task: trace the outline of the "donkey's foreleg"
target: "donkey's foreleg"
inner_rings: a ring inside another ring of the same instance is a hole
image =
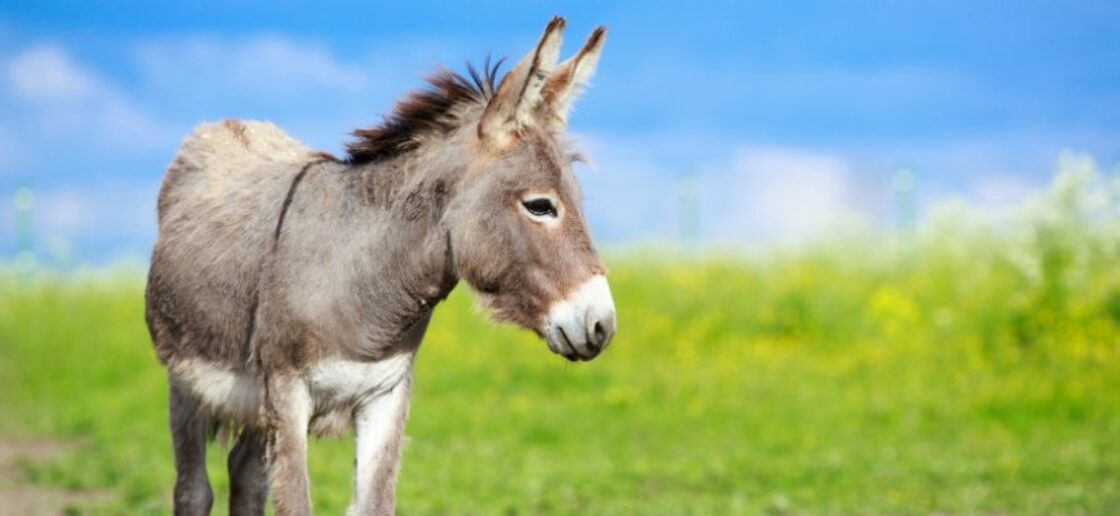
[[[286,375],[277,374],[269,378],[267,385],[266,406],[268,425],[267,459],[269,468],[270,488],[276,514],[282,516],[311,515],[311,507],[308,476],[306,463],[308,426],[312,408],[312,401],[307,385],[296,374]]]
[[[266,442],[263,430],[255,428],[245,428],[228,456],[228,469],[230,481],[230,489],[229,512],[231,516],[264,516],[268,489],[268,477],[265,460]]]
[[[175,378],[169,378],[169,423],[174,451],[174,457],[177,474],[173,497],[174,515],[208,515],[214,500],[206,469],[206,454],[208,423],[197,402]]]
[[[406,374],[392,389],[369,400],[359,407],[355,416],[356,427],[355,476],[354,482],[355,496],[348,513],[351,516],[363,515],[393,515],[395,510],[395,488],[399,465],[404,424],[407,416],[410,393],[410,374]]]

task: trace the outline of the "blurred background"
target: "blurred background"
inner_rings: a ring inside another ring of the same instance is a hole
[[[145,260],[155,232],[154,200],[160,178],[182,138],[201,122],[229,117],[271,120],[316,148],[339,153],[353,129],[376,124],[402,94],[421,85],[421,77],[441,65],[461,72],[465,61],[481,62],[489,55],[517,60],[532,47],[544,21],[557,12],[570,19],[566,52],[572,52],[596,24],[610,26],[610,42],[595,84],[577,107],[571,128],[598,171],[584,175],[591,225],[602,246],[613,247],[681,241],[737,247],[801,241],[837,230],[884,231],[907,225],[939,200],[954,195],[987,212],[1000,212],[1047,185],[1063,148],[1090,156],[1105,170],[1115,170],[1120,154],[1120,49],[1117,6],[1110,2],[1026,2],[1013,8],[999,3],[911,2],[872,6],[857,2],[763,3],[614,3],[610,5],[498,2],[429,4],[344,2],[328,6],[282,2],[173,2],[156,7],[140,2],[35,2],[6,2],[0,15],[0,255],[9,261],[29,250],[39,263],[58,265]],[[893,176],[906,175],[914,197],[900,205]]]
[[[154,208],[159,182],[179,143],[199,123],[229,117],[270,120],[313,147],[340,154],[351,130],[372,125],[429,72],[502,57],[515,61],[531,49],[548,18],[559,13],[569,20],[565,56],[598,24],[611,28],[598,75],[571,117],[572,135],[594,164],[579,168],[591,229],[610,266],[622,327],[612,350],[592,364],[563,365],[529,334],[486,323],[460,288],[437,316],[419,363],[401,490],[402,513],[595,513],[634,514],[821,513],[1120,513],[1120,221],[1120,3],[1099,1],[961,2],[384,2],[36,2],[0,4],[0,401],[7,414],[0,422],[0,499],[32,513],[66,510],[129,514],[168,512],[173,473],[164,422],[165,380],[151,353],[142,319],[142,275],[156,230]],[[312,464],[316,505],[323,513],[341,513],[349,498],[349,442],[317,443]],[[219,497],[225,487],[223,457],[212,450],[211,471]]]

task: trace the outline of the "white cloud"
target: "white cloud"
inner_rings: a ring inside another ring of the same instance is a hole
[[[233,62],[240,64],[240,80],[253,82],[265,80],[303,82],[316,87],[354,91],[363,88],[366,82],[366,77],[361,71],[339,63],[321,47],[297,45],[287,40],[275,37],[263,37],[249,42],[236,51]]]
[[[863,229],[874,217],[877,207],[867,202],[869,186],[856,181],[850,162],[843,155],[798,148],[748,145],[731,141],[722,142],[679,135],[631,138],[597,134],[583,139],[597,171],[581,175],[587,214],[596,236],[614,244],[659,240],[679,240],[691,231],[689,218],[695,216],[701,242],[753,246],[778,242],[797,243],[837,230]],[[696,155],[706,156],[707,162],[696,162]],[[690,191],[695,193],[695,201],[689,201]]]
[[[174,136],[153,117],[129,100],[125,93],[105,79],[79,65],[66,50],[56,44],[44,43],[25,48],[0,65],[4,70],[4,89],[12,92],[17,104],[6,108],[13,113],[4,122],[9,128],[18,127],[26,144],[37,146],[43,152],[60,147],[78,149],[85,145],[102,149],[128,150],[149,148],[166,143]]]
[[[155,203],[158,191],[158,184],[102,184],[81,188],[70,188],[39,192],[36,196],[37,228],[45,234],[73,239],[81,237],[121,236],[148,237],[154,235],[156,226]]]
[[[161,117],[179,121],[180,133],[202,121],[229,117],[265,119],[278,123],[293,136],[314,147],[336,152],[340,150],[349,131],[376,123],[380,114],[388,112],[399,95],[421,85],[420,76],[428,67],[421,58],[408,60],[419,48],[438,49],[438,45],[428,42],[397,42],[393,45],[340,53],[320,42],[269,35],[230,38],[205,35],[191,35],[142,40],[135,43],[131,53],[137,73],[136,99],[158,108]]]
[[[729,170],[716,175],[708,186],[704,212],[714,223],[712,229],[717,239],[752,243],[765,242],[799,242],[838,229],[860,224],[863,217],[853,201],[856,192],[849,163],[839,156],[801,149],[751,146],[742,150],[734,157]]]
[[[155,206],[159,183],[136,184],[132,183],[111,182],[88,185],[34,190],[32,203],[33,241],[38,251],[54,254],[60,249],[82,252],[97,249],[115,254],[142,255],[156,234],[156,217]],[[0,240],[11,240],[14,226],[11,219],[13,197],[0,199],[0,213],[6,214],[0,222],[6,222],[0,229]]]
[[[939,200],[959,195],[976,211],[997,217],[1010,213],[1044,189],[1050,175],[1017,169],[1015,162],[1001,168],[1000,164],[1012,161],[993,144],[950,142],[918,151],[888,147],[851,147],[825,150],[776,145],[758,145],[745,142],[666,134],[631,136],[599,133],[585,136],[585,147],[598,170],[581,175],[588,218],[597,239],[615,245],[656,241],[679,241],[687,213],[685,194],[690,176],[696,181],[699,243],[754,247],[776,244],[799,244],[830,235],[890,231],[898,226],[898,199],[891,186],[892,174],[902,165],[918,172],[917,215],[920,221]]]
[[[681,234],[681,188],[687,174],[699,172],[705,164],[681,160],[682,156],[702,154],[699,150],[710,145],[711,141],[699,141],[680,134],[663,134],[655,136],[626,136],[618,134],[579,134],[577,148],[585,152],[593,165],[590,171],[581,166],[576,169],[581,183],[587,218],[596,239],[614,244],[661,242],[678,238]]]
[[[88,98],[102,89],[96,78],[79,68],[61,48],[51,45],[38,45],[27,49],[14,57],[7,65],[7,77],[14,93],[26,99],[48,101],[68,100]]]
[[[276,36],[260,36],[242,40],[232,41],[209,37],[191,37],[156,40],[140,44],[136,53],[145,80],[153,85],[175,91],[185,88],[197,88],[208,92],[219,91],[227,95],[238,94],[262,95],[269,97],[315,93],[321,95],[340,92],[351,93],[359,91],[367,86],[367,78],[363,70],[339,61],[324,46],[303,42],[299,42]]]
[[[358,101],[373,110],[379,105],[370,101],[372,91],[384,92],[383,107],[387,109],[395,93],[382,81],[370,85],[362,65],[339,61],[323,46],[268,36],[239,40],[184,38],[133,43],[133,54],[125,54],[122,67],[136,66],[137,75],[115,75],[82,61],[79,53],[58,42],[46,41],[0,51],[0,175],[6,184],[27,184],[36,188],[35,242],[41,252],[67,248],[88,256],[108,256],[124,249],[131,253],[148,246],[155,233],[155,202],[158,178],[182,137],[198,122],[213,116],[243,116],[243,109],[269,114],[298,136],[324,134],[318,139],[336,144],[355,123],[339,117],[347,114],[372,123],[372,113],[363,114],[352,108]],[[14,237],[9,192],[0,192],[0,246],[9,246]],[[401,83],[419,83],[416,75],[393,74]],[[318,107],[337,104],[337,110],[329,113]],[[366,55],[360,59],[381,59],[376,55]]]
[[[1005,214],[1021,206],[1029,199],[1045,189],[1045,185],[1032,182],[1020,176],[1008,174],[994,174],[980,177],[973,182],[972,190],[969,196],[969,201],[974,207],[992,215],[1000,215]]]
[[[97,174],[117,174],[117,179],[145,174],[142,186],[71,187],[40,192],[38,228],[51,238],[77,242],[123,235],[143,243],[154,235],[154,181],[174,151],[175,144],[196,122],[213,117],[254,115],[275,119],[294,135],[326,149],[339,143],[348,129],[374,122],[376,113],[390,108],[394,96],[420,84],[419,75],[439,61],[430,56],[462,57],[462,50],[437,42],[402,42],[342,55],[321,44],[272,36],[229,38],[195,36],[139,41],[122,62],[137,73],[121,80],[88,66],[61,45],[47,42],[0,55],[0,172],[18,166],[42,174],[56,174],[70,184],[100,184]],[[683,130],[644,133],[640,128],[585,136],[586,146],[599,171],[581,174],[588,216],[598,238],[614,244],[678,239],[688,204],[682,198],[690,174],[698,180],[699,236],[702,240],[752,245],[806,240],[867,220],[889,227],[889,173],[902,163],[920,173],[919,203],[946,193],[965,193],[978,207],[995,209],[1014,204],[1036,189],[1027,165],[1046,162],[1053,155],[1044,134],[968,136],[952,141],[837,146],[825,151],[793,147],[751,145],[750,135]],[[914,101],[912,96],[891,97],[882,92],[914,90],[914,84],[925,85],[924,95],[958,94],[973,86],[959,77],[932,70],[889,70],[850,74],[827,71],[810,73],[791,71],[753,74],[751,81],[719,81],[748,89],[733,96],[768,106],[776,91],[803,90],[807,99],[824,85],[846,88],[847,95],[884,95],[875,105],[886,111]],[[650,77],[648,87],[667,92],[663,77]],[[50,160],[63,147],[81,159]],[[115,156],[87,156],[103,149],[124,151]],[[149,151],[144,160],[128,161],[136,149]],[[818,109],[812,102],[798,109]]]

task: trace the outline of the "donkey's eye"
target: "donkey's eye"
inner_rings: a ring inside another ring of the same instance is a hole
[[[558,213],[550,199],[546,198],[537,198],[523,201],[522,202],[523,207],[532,215],[540,217],[545,216],[556,217]]]

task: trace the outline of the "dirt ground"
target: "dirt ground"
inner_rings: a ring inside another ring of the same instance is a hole
[[[74,514],[75,508],[85,506],[109,498],[109,492],[75,492],[32,485],[28,484],[19,465],[28,462],[48,462],[71,452],[81,446],[81,442],[53,440],[25,440],[0,438],[0,516],[12,516]]]

